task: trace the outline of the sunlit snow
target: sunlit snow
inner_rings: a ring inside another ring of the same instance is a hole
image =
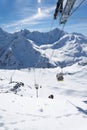
[[[55,130],[61,129],[59,130],[86,130],[87,128],[87,66],[81,67],[76,64],[70,67],[67,67],[63,69],[64,77],[64,81],[57,82],[56,77],[56,73],[60,71],[60,69],[59,68],[51,69],[36,69],[35,71],[36,77],[36,81],[39,86],[39,96],[37,99],[36,94],[36,90],[34,84],[34,70],[32,69],[10,70],[0,70],[0,130],[42,130],[46,129]],[[20,87],[13,91],[12,90],[16,83],[20,83],[20,82],[24,83],[24,86],[20,86]],[[47,97],[51,94],[55,95],[54,96],[54,99],[50,99]],[[12,76],[12,81],[11,79]]]
[[[51,40],[49,44],[46,42],[50,33],[31,32],[27,30],[23,30],[19,32],[13,34],[9,34],[0,29],[0,130],[87,130],[87,46],[87,37],[80,34],[69,34],[62,32],[62,35],[60,39],[58,34],[61,30],[55,29],[50,32]],[[64,80],[59,82],[56,78],[56,74],[62,72],[63,72]],[[50,95],[53,95],[53,99],[49,98]],[[38,85],[38,90],[36,89],[36,85]],[[47,69],[48,62],[50,66],[49,65]],[[62,65],[62,71],[61,67]]]

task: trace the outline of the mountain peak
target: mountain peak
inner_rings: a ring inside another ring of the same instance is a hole
[[[31,32],[27,29],[23,29],[25,30],[21,30],[21,32],[27,33],[27,34]]]
[[[39,65],[37,66],[41,67],[53,66],[53,67],[56,66],[60,65],[63,67],[65,67],[67,65],[71,65],[78,62],[78,64],[81,60],[82,61],[82,63],[84,58],[86,62],[87,56],[87,37],[82,36],[84,35],[74,34],[69,34],[57,28],[52,30],[53,31],[41,33],[37,31],[30,32],[29,30],[25,29],[15,33],[11,35],[10,33],[10,35],[4,31],[3,31],[1,27],[0,32],[0,67],[7,67],[11,65],[13,65],[19,67],[33,67],[36,63],[37,65],[39,58],[40,60]],[[54,52],[52,58],[50,58],[52,54],[52,52]],[[8,49],[11,48],[11,50]],[[43,46],[40,46],[41,45]]]
[[[24,37],[33,41],[39,45],[46,44],[51,44],[57,41],[60,37],[60,32],[62,37],[65,33],[66,32],[59,30],[61,29],[56,28],[56,29],[51,30],[53,31],[47,32],[42,32],[36,31],[30,32],[30,31],[25,29],[20,31],[19,33],[18,31],[18,34],[23,36]]]
[[[0,34],[4,33],[5,32],[1,27],[0,30]]]
[[[0,29],[0,36],[3,36],[1,35],[5,36],[9,35],[9,33],[5,31],[1,28]]]

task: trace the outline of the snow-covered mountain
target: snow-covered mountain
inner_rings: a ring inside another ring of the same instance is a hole
[[[75,34],[77,33],[69,34],[64,32],[58,29],[55,29],[50,32],[45,33],[41,33],[36,31],[34,32],[30,32],[29,30],[25,30],[27,29],[11,34],[10,34],[4,31],[0,28],[0,68],[17,68],[36,67],[54,67],[59,65],[62,67],[69,65],[71,65],[77,62],[80,64],[84,65],[87,64],[87,37],[82,35],[83,34]]]
[[[87,64],[87,37],[84,36],[80,34],[65,34],[64,36],[60,38],[60,40],[54,43],[51,47],[54,51],[53,58],[56,60],[54,61],[58,61],[56,63],[61,65],[61,67],[64,67],[68,65],[71,65],[77,62],[80,64],[84,64],[83,65]]]
[[[87,37],[80,34],[75,34],[77,33],[72,34],[64,33],[60,39],[55,41],[51,44],[41,44],[37,43],[34,39],[37,35],[31,40],[27,37],[23,36],[20,32],[12,34],[7,33],[0,29],[0,130],[59,130],[87,130]],[[64,80],[60,82],[56,79],[56,75],[61,72],[61,67],[49,68],[35,68],[37,69],[29,68],[24,67],[52,67],[60,65],[65,68],[62,69]],[[57,37],[59,36],[59,33],[56,33]],[[54,34],[55,30],[54,30],[52,35]],[[49,98],[52,97],[54,98]]]
[[[47,44],[52,44],[57,41],[59,40],[59,38],[65,34],[65,32],[60,30],[57,28],[53,30],[52,31],[43,33],[41,32],[36,31],[32,32],[30,32],[30,31],[25,29],[15,33],[15,35],[21,37],[19,36],[23,36],[25,38],[29,39],[33,41],[38,45]]]

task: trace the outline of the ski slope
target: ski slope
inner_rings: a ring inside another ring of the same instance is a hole
[[[34,71],[31,67],[31,69],[10,70],[1,69],[0,72],[0,130],[59,130],[86,130],[87,128],[87,66],[81,66],[77,64],[74,64],[74,65],[63,68],[64,77],[64,81],[63,82],[59,82],[56,80],[56,76],[57,72],[60,72],[60,68],[49,69],[43,68],[45,69],[39,68],[35,69],[36,83],[39,84],[39,88],[38,92],[39,96],[37,99],[36,94],[36,90],[34,84]],[[51,94],[55,95],[54,96],[54,99],[50,99],[47,97]],[[19,87],[15,86],[16,85],[22,81],[23,85],[19,85]]]

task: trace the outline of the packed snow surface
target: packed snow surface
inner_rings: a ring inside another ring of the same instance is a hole
[[[64,80],[65,81],[57,81],[56,76],[56,74],[60,72],[61,71],[59,67],[51,69],[50,67],[49,69],[43,68],[38,68],[34,70],[33,68],[16,70],[9,70],[1,69],[0,72],[0,130],[59,130],[87,130],[87,66],[79,66],[78,64],[74,64],[74,65],[67,67],[63,68]],[[37,96],[37,90],[36,90],[34,85],[36,82],[39,86],[38,93],[38,99]],[[50,94],[54,95],[53,99],[48,98]]]

